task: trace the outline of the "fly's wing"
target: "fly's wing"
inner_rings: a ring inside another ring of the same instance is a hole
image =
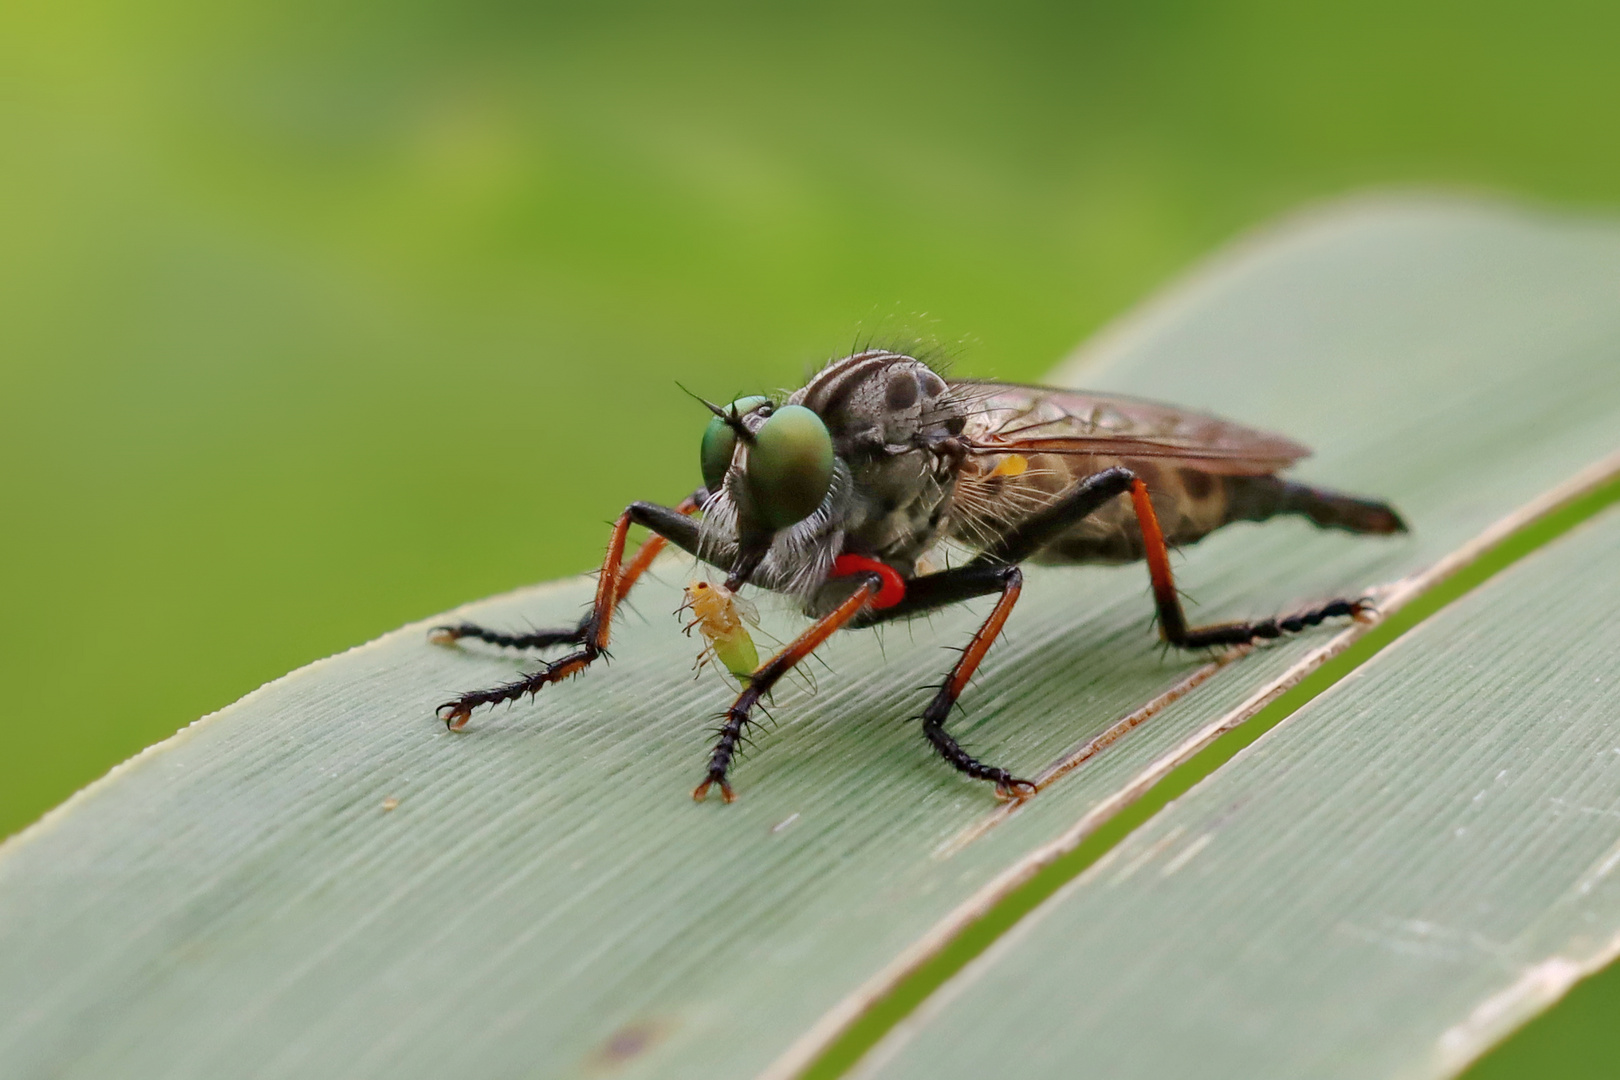
[[[1190,467],[1208,473],[1237,476],[1272,474],[1309,455],[1309,448],[1282,436],[1249,428],[1210,415],[1134,398],[1018,384],[951,380],[952,395],[967,406],[968,419],[962,437],[972,452],[985,455],[1034,454],[1163,460],[1165,464]]]

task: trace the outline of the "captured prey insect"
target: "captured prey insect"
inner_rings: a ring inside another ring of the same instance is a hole
[[[685,587],[683,603],[676,613],[691,611],[694,619],[683,628],[688,635],[696,628],[704,642],[704,650],[697,661],[700,668],[713,657],[732,675],[745,685],[759,665],[757,648],[747,627],[759,625],[757,611],[751,603],[739,597],[724,585],[698,580]]]
[[[477,640],[519,648],[570,646],[573,651],[512,682],[463,695],[439,708],[449,727],[459,730],[479,706],[511,701],[574,675],[605,655],[614,612],[666,541],[727,572],[723,588],[734,594],[746,583],[796,598],[813,625],[750,673],[722,721],[696,800],[715,786],[731,802],[730,766],[758,705],[780,679],[840,629],[877,626],[984,595],[998,599],[920,716],[922,733],[941,758],[964,775],[993,782],[1001,796],[1025,796],[1035,785],[969,754],[945,728],[952,708],[1005,624],[1023,588],[1022,562],[1080,564],[1146,561],[1162,639],[1182,649],[1243,645],[1370,610],[1368,599],[1340,599],[1264,621],[1189,626],[1169,566],[1168,547],[1190,544],[1228,523],[1297,514],[1320,527],[1379,535],[1406,531],[1400,516],[1387,504],[1286,481],[1275,475],[1310,452],[1297,442],[1200,413],[1131,398],[1036,386],[943,378],[918,358],[872,349],[831,363],[783,401],[756,395],[715,407],[701,443],[702,489],[674,508],[643,502],[631,503],[614,525],[591,608],[576,628],[512,635],[465,623],[434,628],[433,641]],[[947,541],[973,551],[971,559],[948,569],[927,572],[925,555]],[[627,534],[634,523],[653,531],[632,560],[624,561]]]

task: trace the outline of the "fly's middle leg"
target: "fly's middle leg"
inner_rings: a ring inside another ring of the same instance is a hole
[[[986,765],[972,756],[945,730],[945,724],[959,697],[1001,631],[1021,592],[1023,575],[1017,566],[1006,566],[1001,571],[1002,595],[922,714],[924,735],[943,759],[959,771],[971,777],[995,782],[998,794],[1011,797],[1034,793],[1036,787],[1033,782],[1015,777],[1005,769]]]
[[[1015,565],[976,560],[962,566],[909,580],[904,600],[886,609],[865,611],[851,624],[858,627],[871,626],[999,592],[999,599],[921,715],[924,736],[946,762],[967,776],[994,782],[1000,795],[1020,798],[1037,790],[1033,782],[1019,778],[1004,769],[982,763],[964,748],[945,728],[952,709],[1002,630],[1020,594],[1023,580],[1022,571]]]

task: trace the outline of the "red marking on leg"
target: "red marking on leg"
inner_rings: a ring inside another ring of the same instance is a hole
[[[878,560],[854,554],[847,553],[837,557],[828,577],[842,577],[862,573],[870,573],[878,576],[882,584],[872,601],[872,607],[879,609],[893,607],[905,598],[905,581],[894,568]]]

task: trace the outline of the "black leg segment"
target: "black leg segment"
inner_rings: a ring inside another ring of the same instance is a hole
[[[429,640],[436,644],[450,644],[465,637],[503,647],[521,649],[541,649],[565,645],[573,645],[581,643],[590,618],[588,614],[577,627],[567,629],[511,634],[465,622],[434,627],[429,631]]]
[[[467,637],[500,646],[526,649],[568,645],[578,646],[578,650],[514,681],[485,690],[469,692],[439,707],[438,712],[453,731],[465,726],[474,708],[511,701],[578,673],[606,654],[612,615],[662,549],[667,540],[690,536],[694,545],[698,527],[689,516],[701,507],[706,495],[702,488],[673,509],[647,503],[634,503],[618,518],[605,556],[591,610],[571,629],[510,634],[464,622],[430,629],[429,641],[445,645]],[[622,563],[628,529],[632,522],[648,526],[653,532],[629,563]]]
[[[1015,564],[1027,560],[1048,543],[1072,526],[1092,514],[1114,499],[1130,490],[1136,476],[1124,467],[1114,467],[1089,476],[1047,508],[1034,515],[1001,538],[995,545],[982,553],[974,562],[998,564]]]

